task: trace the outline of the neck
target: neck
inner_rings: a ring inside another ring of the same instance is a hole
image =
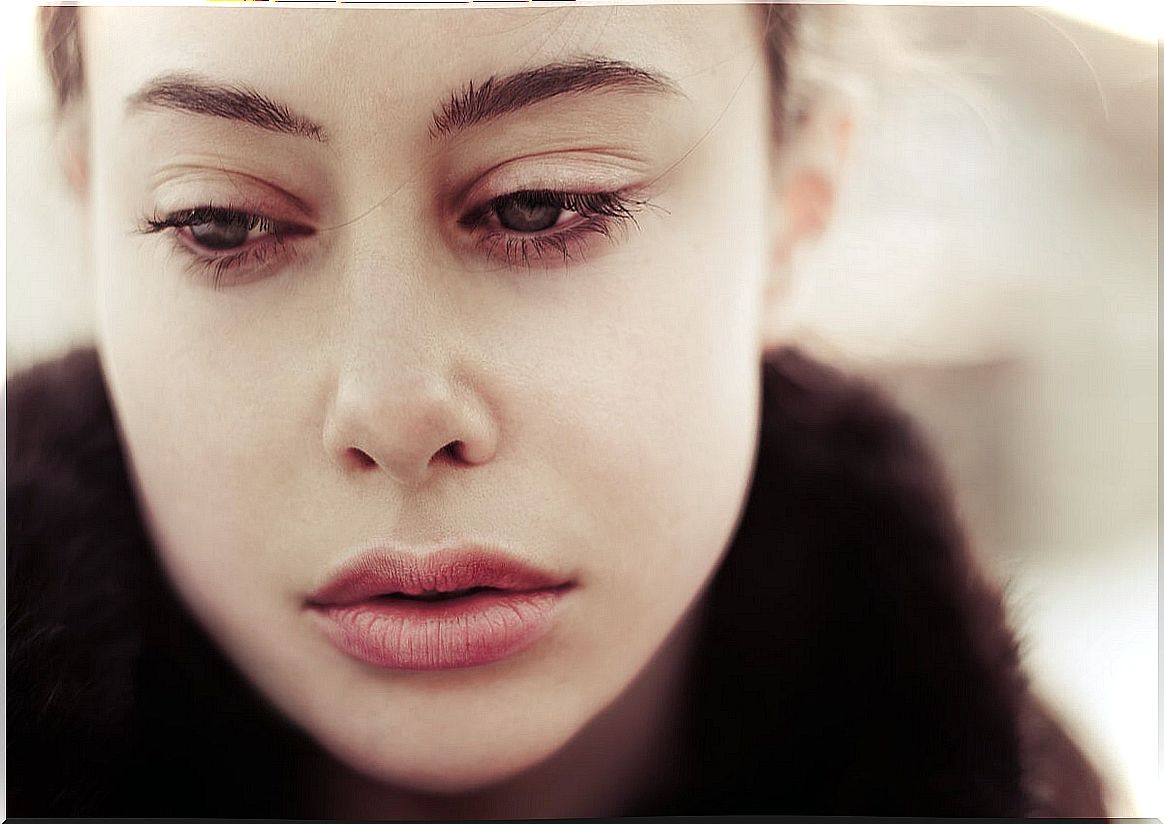
[[[404,788],[385,785],[358,774],[326,755],[321,766],[317,809],[310,810],[311,818],[439,820],[509,818],[585,818],[629,815],[677,787],[681,765],[685,697],[703,612],[701,602],[684,618],[647,665],[615,701],[591,721],[559,751],[535,767],[511,779],[475,792],[451,796],[417,793]]]

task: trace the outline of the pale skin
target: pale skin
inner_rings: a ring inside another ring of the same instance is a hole
[[[99,349],[149,525],[164,566],[192,611],[248,679],[320,745],[320,817],[615,816],[666,780],[702,591],[728,547],[746,496],[756,445],[761,354],[774,344],[786,257],[827,219],[832,183],[813,170],[790,169],[773,143],[760,22],[752,7],[657,7],[465,11],[85,9],[88,141],[68,147],[70,174],[86,204],[94,263]],[[416,549],[448,542],[486,542],[576,581],[549,636],[517,656],[485,666],[431,673],[382,670],[344,656],[306,618],[302,600],[337,563],[373,541]],[[663,85],[592,89],[546,99],[445,135],[432,135],[433,111],[471,81],[592,57],[641,68]],[[488,226],[461,221],[472,210],[523,189],[626,194],[634,220],[611,220],[609,235],[586,230],[595,217],[564,208],[551,230],[572,228],[566,258],[492,218]],[[164,105],[126,105],[150,81],[177,73],[256,90],[322,129],[296,134]],[[227,254],[200,246],[190,226],[138,231],[150,221],[207,205],[244,210],[268,220],[245,233],[252,254],[213,284],[207,261]],[[844,124],[814,125],[840,152]]]

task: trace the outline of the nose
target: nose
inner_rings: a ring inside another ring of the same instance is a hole
[[[442,467],[448,470],[462,469],[487,463],[496,452],[498,436],[496,422],[478,388],[449,368],[440,366],[438,359],[415,348],[391,348],[351,359],[341,370],[325,424],[324,445],[343,471],[357,476],[384,473],[403,486],[419,486]]]

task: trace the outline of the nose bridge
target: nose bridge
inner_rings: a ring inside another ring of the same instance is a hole
[[[353,363],[375,368],[374,360],[389,359],[396,365],[411,364],[411,373],[399,372],[403,379],[416,381],[448,360],[454,347],[454,331],[447,322],[454,310],[448,282],[425,256],[426,240],[412,193],[406,186],[397,186],[343,228],[339,264],[341,268],[339,325],[344,350]]]
[[[380,469],[401,482],[411,484],[426,476],[435,462],[478,462],[492,453],[491,425],[482,403],[459,378],[461,348],[446,285],[422,267],[419,253],[405,237],[394,236],[384,214],[371,217],[351,241],[344,260],[334,327],[336,379],[324,437],[328,449],[347,471]]]

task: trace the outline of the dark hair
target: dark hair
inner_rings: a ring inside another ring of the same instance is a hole
[[[85,64],[81,39],[79,6],[44,6],[39,9],[38,19],[42,52],[52,84],[58,114],[62,114],[85,98]],[[788,135],[790,122],[796,117],[790,105],[792,51],[796,48],[801,11],[797,5],[786,3],[764,3],[756,6],[762,20],[766,61],[772,89],[772,106],[774,137],[780,142]]]
[[[79,8],[74,6],[45,6],[37,10],[42,52],[47,66],[55,97],[58,112],[62,111],[83,97],[84,81],[84,64],[79,27]]]

